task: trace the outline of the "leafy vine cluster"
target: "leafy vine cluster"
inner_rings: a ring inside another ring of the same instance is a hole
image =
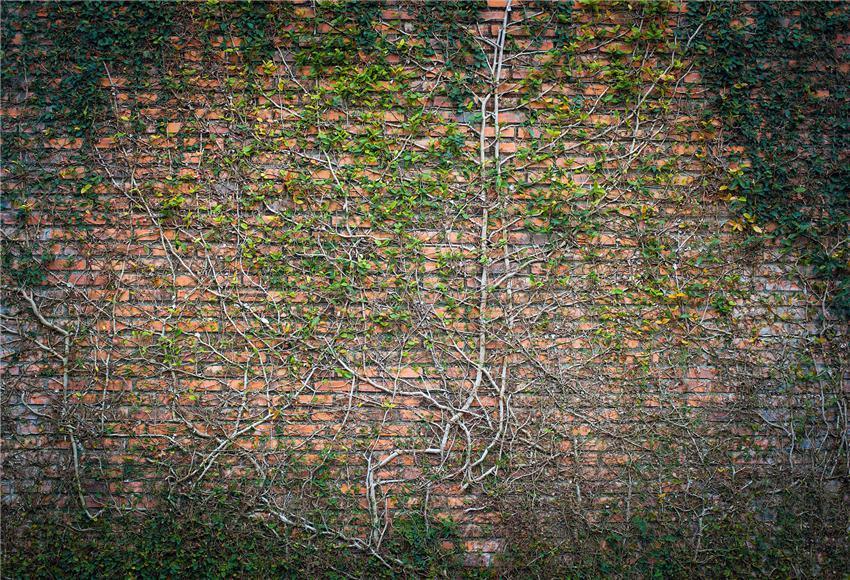
[[[846,291],[846,178],[838,71],[807,81],[838,52],[845,10],[830,4],[787,9],[660,2],[390,1],[3,4],[3,334],[4,558],[11,575],[201,575],[456,576],[840,574],[848,563],[847,334],[839,316]],[[781,89],[774,66],[793,49],[796,77],[782,106],[763,92]]]
[[[801,259],[816,277],[830,285],[825,298],[834,315],[847,319],[850,314],[850,196],[848,192],[848,135],[850,67],[847,46],[835,41],[847,30],[850,14],[843,5],[824,2],[790,3],[722,4],[705,3],[693,5],[692,26],[702,26],[705,33],[696,47],[702,55],[705,80],[717,89],[710,112],[716,112],[730,131],[730,141],[740,148],[730,161],[728,184],[724,188],[742,216],[737,227],[803,250]],[[765,232],[760,224],[770,224],[770,232]]]

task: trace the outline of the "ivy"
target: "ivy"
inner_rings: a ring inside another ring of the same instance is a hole
[[[83,457],[56,480],[105,509],[78,522],[62,510],[22,513],[17,553],[9,560],[9,576],[388,576],[445,577],[490,573],[460,567],[460,529],[442,512],[443,484],[463,480],[477,496],[464,513],[485,509],[500,477],[514,495],[547,500],[524,511],[509,503],[496,512],[525,522],[554,517],[558,497],[566,514],[526,536],[512,537],[517,521],[490,530],[473,514],[467,551],[478,541],[508,536],[505,567],[522,576],[684,576],[716,558],[718,575],[784,572],[811,528],[782,520],[789,537],[771,548],[771,526],[749,521],[739,534],[716,514],[753,515],[749,493],[716,499],[738,454],[758,455],[762,448],[701,430],[721,408],[736,427],[764,407],[717,404],[701,415],[671,383],[703,354],[731,374],[761,354],[757,347],[724,363],[723,341],[750,341],[751,320],[736,327],[740,306],[757,306],[733,264],[727,274],[724,240],[685,199],[690,191],[675,180],[702,172],[703,153],[675,153],[692,119],[672,129],[689,69],[669,35],[669,2],[514,2],[503,47],[508,63],[498,77],[488,72],[502,15],[481,0],[261,2],[209,2],[200,4],[116,3],[20,4],[5,24],[4,44],[20,32],[2,74],[18,92],[23,117],[2,135],[18,232],[3,241],[3,275],[17,287],[46,285],[84,270],[102,280],[57,284],[59,291],[33,293],[49,318],[78,326],[69,381],[79,392],[43,407],[62,418],[62,429],[44,435],[70,454],[64,422],[73,420]],[[845,23],[841,9],[756,7],[760,17],[749,23],[744,6],[697,5],[690,15],[707,80],[720,89],[702,128],[720,114],[742,149],[726,185],[742,231],[787,240],[840,299],[846,273],[846,92],[840,72],[819,68]],[[175,420],[138,421],[135,427],[165,430],[167,439],[131,436],[124,482],[201,492],[175,505],[172,495],[145,514],[114,509],[107,492],[135,499],[119,480],[101,476],[113,468],[107,437],[124,432],[126,420],[163,410],[165,397]],[[252,452],[271,453],[247,468],[260,499],[281,497],[305,519],[293,527],[277,524],[268,502],[243,502],[232,492],[210,501],[223,479],[232,482]],[[387,481],[357,461],[378,458],[384,425],[395,448],[415,459]],[[581,452],[585,462],[612,458],[611,479],[562,485]],[[433,437],[463,429],[467,449],[432,466],[420,449],[435,449]],[[50,364],[59,342],[35,342],[19,352],[37,362],[41,386],[58,381]],[[791,452],[801,454],[821,420],[811,411],[795,420]],[[797,372],[798,384],[827,382],[830,369],[809,357]],[[402,398],[356,386],[389,378],[411,390]],[[623,416],[561,422],[575,403],[593,413],[607,409]],[[330,443],[323,431],[350,387],[349,407]],[[20,371],[13,396],[50,395]],[[831,541],[846,528],[839,508],[819,535]],[[468,399],[482,406],[451,420],[442,411]],[[462,377],[478,370],[488,376],[472,398]],[[628,508],[610,484],[629,473]],[[587,518],[595,524],[569,538],[550,538]],[[534,446],[507,444],[511,434],[534,430]],[[790,87],[771,62],[793,59]],[[831,422],[825,450],[846,451]],[[381,499],[364,508],[364,474]],[[528,405],[541,407],[525,428],[515,421]],[[835,549],[823,569],[838,570],[846,554]],[[691,453],[690,442],[717,447],[709,457]],[[785,483],[784,462],[762,479]],[[498,424],[482,413],[499,396]],[[345,390],[329,394],[322,382],[341,380]],[[128,380],[131,390],[112,390],[112,376]],[[31,321],[28,303],[13,316]],[[591,440],[610,455],[583,449]],[[545,466],[558,457],[557,478]],[[759,383],[747,376],[740,391]]]
[[[419,37],[424,46],[420,56],[429,57],[438,55],[446,66],[445,95],[457,107],[458,113],[471,108],[473,95],[470,84],[474,82],[475,72],[486,67],[487,57],[469,32],[476,22],[478,11],[484,8],[484,3],[479,0],[427,0],[422,3],[412,5],[418,12],[417,17],[422,26],[419,32]]]
[[[24,55],[25,61],[2,67],[6,73],[19,74],[19,66],[30,68],[35,63],[34,89],[43,101],[44,119],[64,125],[67,132],[77,136],[85,135],[108,105],[109,94],[98,85],[111,74],[109,70],[132,73],[135,83],[150,75],[150,64],[162,63],[163,51],[168,44],[175,22],[173,4],[150,1],[132,2],[99,2],[87,1],[51,5],[47,17],[42,20],[45,32],[36,27],[23,29],[24,34],[46,33],[51,43],[45,55]],[[50,85],[60,75],[58,92]],[[32,7],[16,6],[17,10],[29,11]]]
[[[202,505],[187,504],[156,510],[143,516],[109,517],[94,522],[50,517],[25,521],[16,520],[16,514],[10,513],[3,520],[13,520],[19,527],[12,530],[10,521],[4,521],[4,535],[14,534],[21,548],[7,552],[4,559],[4,577],[15,578],[169,578],[178,577],[211,578],[257,577],[268,578],[300,578],[305,576],[383,578],[398,577],[374,556],[353,550],[342,540],[318,534],[312,537],[302,535],[273,519],[256,519],[248,515],[249,505],[240,515],[233,512],[234,503],[245,500],[239,493],[222,491]],[[473,573],[465,571],[456,549],[458,538],[456,527],[447,520],[426,521],[421,515],[400,516],[396,524],[396,531],[384,558],[401,558],[408,577],[464,577]],[[456,548],[445,549],[443,542]]]
[[[743,219],[740,227],[800,249],[803,262],[811,268],[815,278],[826,282],[832,287],[830,304],[835,315],[850,319],[850,165],[845,154],[850,147],[850,60],[847,51],[836,47],[836,38],[847,30],[850,14],[847,5],[828,2],[762,2],[753,4],[714,2],[690,4],[689,13],[691,30],[702,24],[703,33],[695,46],[706,83],[715,88],[707,115],[717,115],[743,152],[732,159],[736,164],[728,179],[729,200]],[[768,232],[765,224],[776,224],[776,231]]]
[[[231,46],[227,49],[234,53],[238,53],[241,59],[250,66],[255,66],[273,59],[276,52],[275,35],[293,18],[293,6],[288,3],[278,3],[250,0],[241,0],[234,2],[222,2],[218,0],[209,0],[198,7],[205,22],[207,32],[211,34],[221,34],[227,43],[236,38],[240,39],[238,48]]]
[[[41,285],[45,280],[47,276],[46,266],[54,257],[46,251],[40,254],[35,254],[32,249],[17,242],[4,241],[4,243],[0,248],[0,261],[3,270],[17,286],[26,288]]]
[[[315,73],[329,67],[351,65],[353,54],[361,54],[367,58],[375,57],[378,62],[383,62],[387,50],[380,36],[374,27],[374,22],[380,19],[381,2],[361,2],[353,0],[322,2],[315,5],[316,13],[308,24],[312,24],[314,30],[321,25],[329,27],[331,32],[327,34],[303,34],[298,37],[298,44],[305,49],[297,52],[296,61],[300,65],[311,66]]]

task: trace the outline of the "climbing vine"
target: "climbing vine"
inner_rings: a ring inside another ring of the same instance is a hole
[[[695,45],[707,83],[717,89],[708,114],[717,113],[730,134],[729,141],[740,148],[740,153],[731,159],[727,182],[722,188],[741,217],[732,226],[757,238],[778,239],[784,246],[802,250],[802,262],[819,279],[830,285],[823,291],[835,315],[846,319],[850,314],[850,196],[848,192],[848,80],[848,50],[835,41],[847,29],[850,13],[844,5],[827,2],[767,2],[750,5],[739,3],[700,3],[692,5],[691,27],[701,26],[703,33]]]
[[[757,8],[755,20],[736,20],[737,5],[700,5],[690,12],[672,2],[455,1],[4,4],[3,248],[4,439],[12,516],[3,520],[5,561],[21,576],[73,571],[76,575],[283,575],[310,573],[358,577],[493,575],[810,575],[840,571],[846,564],[847,467],[846,335],[813,296],[824,296],[840,312],[846,271],[846,198],[842,198],[842,87],[833,76],[776,101],[760,98],[777,77],[769,65],[787,56],[799,80],[835,42],[843,10]],[[827,285],[809,290],[793,253]],[[787,17],[792,25],[773,43],[765,29]],[[770,240],[786,236],[789,252],[772,253]],[[726,125],[706,113],[708,98]],[[789,114],[774,125],[764,115]]]

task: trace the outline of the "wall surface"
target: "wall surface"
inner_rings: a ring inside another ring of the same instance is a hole
[[[426,574],[411,555],[420,545],[513,574],[682,574],[740,561],[762,574],[839,575],[847,570],[848,416],[847,326],[829,303],[838,285],[817,275],[800,242],[788,243],[782,226],[747,209],[735,181],[751,165],[734,126],[711,112],[723,90],[705,73],[707,25],[681,4],[489,2],[483,3],[3,4],[3,509],[17,531],[59,512],[97,522],[122,514],[204,506],[222,495],[234,514],[276,524],[304,541],[329,541],[406,575]],[[847,78],[847,30],[830,37]],[[811,98],[846,105],[846,92],[834,87]],[[847,266],[847,240],[829,248]],[[25,549],[6,546],[7,558]]]

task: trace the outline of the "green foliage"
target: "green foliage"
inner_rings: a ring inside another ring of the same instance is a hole
[[[74,527],[51,521],[25,524],[20,531],[20,543],[6,553],[5,576],[12,578],[74,577],[79,578],[154,578],[175,577],[226,578],[235,576],[294,577],[299,569],[312,557],[316,557],[317,549],[300,544],[298,550],[288,550],[286,544],[276,539],[274,525],[219,514],[205,515],[189,515],[164,512],[146,516],[140,520],[130,517],[120,520],[76,523],[84,527],[84,532],[75,532]]]
[[[208,0],[199,6],[200,13],[205,20],[205,27],[209,35],[222,35],[226,42],[238,37],[240,43],[238,48],[230,46],[225,50],[231,53],[238,53],[246,64],[253,66],[272,59],[276,53],[275,34],[292,19],[292,4],[249,0],[241,0],[234,2],[222,2],[218,0]]]
[[[455,523],[447,519],[439,519],[429,520],[418,512],[399,517],[394,523],[394,536],[391,546],[391,552],[396,553],[412,569],[431,577],[448,577],[454,569],[455,573],[461,556],[456,543],[457,529]],[[442,542],[452,543],[456,549],[449,552],[442,547]],[[443,553],[441,558],[434,555]]]
[[[379,19],[382,6],[382,2],[361,2],[354,0],[323,1],[315,5],[316,11],[313,21],[315,26],[325,25],[330,27],[331,32],[327,34],[313,34],[301,36],[297,42],[305,48],[297,52],[296,59],[297,64],[313,67],[314,71],[320,71],[329,67],[350,65],[354,54],[362,53],[368,57],[378,56],[383,57],[386,48],[381,45],[379,35],[373,24]]]
[[[737,159],[740,168],[732,172],[728,186],[734,206],[759,234],[779,238],[788,246],[794,243],[801,249],[804,262],[811,267],[816,277],[832,284],[831,306],[838,316],[850,318],[850,165],[845,154],[850,147],[850,80],[848,51],[836,47],[837,38],[848,29],[850,10],[846,4],[826,2],[761,2],[750,5],[730,2],[692,3],[689,13],[692,31],[701,24],[704,28],[695,45],[706,82],[715,88],[709,115],[717,115],[744,151]],[[762,226],[769,221],[777,225],[776,231],[768,235]]]
[[[5,240],[0,249],[0,261],[4,277],[8,276],[15,286],[26,288],[41,285],[47,277],[46,265],[54,258],[47,252],[38,255],[34,254],[32,249],[19,243]]]
[[[131,74],[136,83],[149,74],[149,66],[162,62],[163,52],[175,22],[173,4],[150,1],[132,2],[91,2],[87,1],[48,5],[46,18],[40,20],[29,18],[7,18],[8,24],[21,24],[23,35],[46,34],[52,44],[45,49],[19,55],[21,60],[8,66],[4,63],[4,75],[20,75],[21,68],[34,69],[33,88],[42,101],[43,120],[59,126],[72,135],[85,135],[99,118],[99,114],[109,103],[109,92],[102,89],[98,83],[112,75]],[[17,11],[32,10],[31,6],[15,5]],[[58,90],[51,84],[59,78]]]
[[[389,567],[370,553],[353,548],[342,539],[287,527],[271,516],[252,517],[236,495],[220,494],[215,498],[198,504],[189,502],[141,515],[112,516],[94,521],[64,519],[56,513],[46,519],[30,519],[19,513],[4,515],[4,578],[172,578],[177,577],[210,578],[256,577],[269,578],[296,578],[318,576],[329,578],[358,577],[369,578],[459,576],[465,575],[456,551],[446,550],[440,542],[456,542],[455,528],[449,521],[428,521],[420,515],[403,516],[396,521],[397,530],[389,539],[389,548],[384,551],[387,561],[398,558],[404,565]]]
[[[643,510],[624,523],[615,519],[588,526],[580,522],[561,522],[559,529],[567,536],[559,538],[545,534],[536,522],[539,516],[522,511],[516,513],[511,524],[506,550],[497,563],[500,575],[510,577],[616,578],[683,578],[691,576],[704,578],[791,577],[841,574],[846,568],[848,554],[843,542],[841,517],[833,519],[827,510],[838,508],[832,501],[816,508],[817,500],[807,499],[800,493],[791,492],[780,497],[776,507],[757,506],[747,495],[728,499],[727,509],[702,517],[699,529],[691,529],[668,514]],[[827,514],[825,520],[797,513],[802,506],[810,506],[812,514]],[[824,498],[820,492],[813,492],[810,498]]]
[[[445,94],[457,108],[458,112],[469,109],[472,104],[472,91],[469,84],[474,83],[475,72],[486,67],[487,56],[468,31],[474,26],[479,10],[484,8],[484,3],[478,0],[427,0],[423,3],[415,6],[421,12],[418,16],[421,26],[419,33],[424,45],[421,55],[425,57],[439,56],[445,64],[447,72],[445,80]]]

